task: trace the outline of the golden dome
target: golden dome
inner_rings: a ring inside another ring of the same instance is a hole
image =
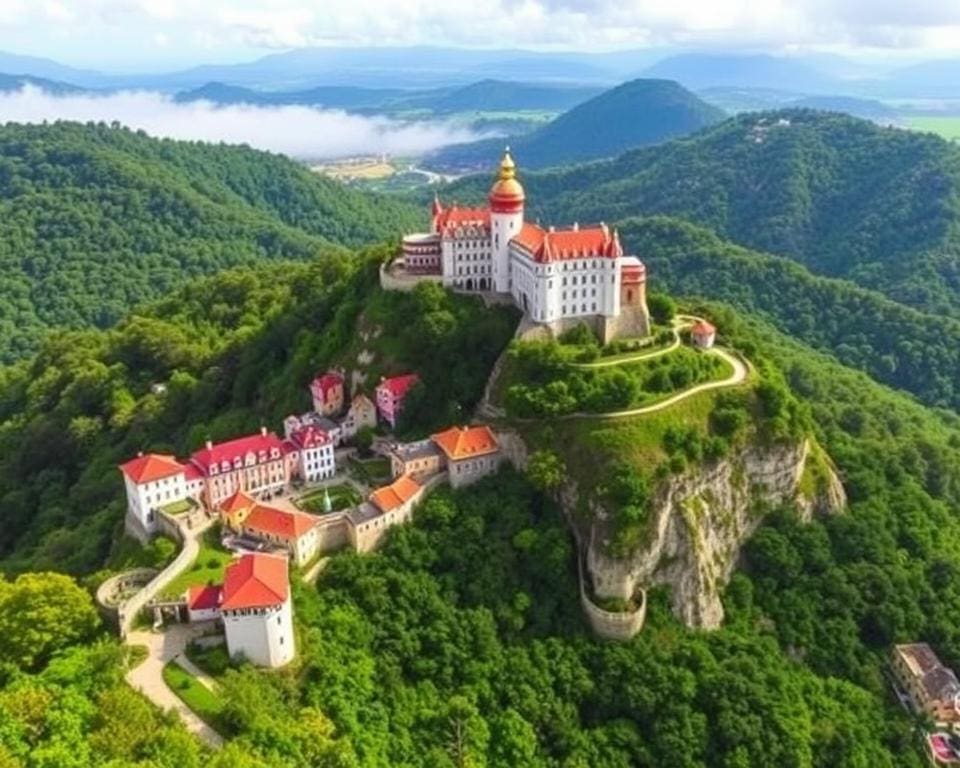
[[[508,147],[505,151],[499,167],[498,176],[489,193],[489,199],[495,210],[505,205],[511,208],[522,206],[525,196],[523,187],[516,178],[516,165],[511,156]]]

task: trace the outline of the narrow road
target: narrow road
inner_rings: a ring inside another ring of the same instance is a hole
[[[188,730],[200,738],[212,748],[217,749],[223,745],[223,738],[192,711],[167,685],[163,678],[162,672],[166,663],[183,654],[187,644],[204,630],[202,625],[175,624],[167,628],[163,632],[135,631],[128,634],[126,638],[127,645],[145,645],[149,653],[146,660],[126,674],[126,681],[135,689],[139,691],[164,711],[172,710],[176,712]]]
[[[684,400],[705,391],[736,386],[744,382],[749,374],[747,366],[741,358],[721,348],[715,348],[707,351],[707,354],[713,354],[720,357],[730,364],[733,368],[732,375],[723,380],[707,382],[693,387],[654,404],[637,408],[614,412],[593,414],[581,412],[558,417],[558,419],[613,419],[637,416],[656,412],[671,407]]]
[[[598,368],[632,363],[654,358],[667,354],[677,349],[681,343],[679,334],[682,329],[690,327],[703,319],[698,317],[689,315],[676,315],[672,321],[673,342],[668,347],[645,352],[640,350],[635,355],[613,357],[606,360],[601,360],[585,363],[571,363],[571,367],[582,368]]]

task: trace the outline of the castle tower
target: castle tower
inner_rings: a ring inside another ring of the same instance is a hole
[[[499,293],[509,293],[511,289],[509,269],[509,241],[518,234],[523,225],[523,217],[525,197],[523,187],[516,178],[516,167],[508,148],[506,148],[499,170],[497,179],[489,192],[489,200],[491,215],[491,242],[493,261],[493,290]]]

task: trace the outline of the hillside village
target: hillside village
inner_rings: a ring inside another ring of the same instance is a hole
[[[297,649],[291,579],[315,580],[329,555],[346,548],[362,554],[374,552],[391,528],[409,522],[423,497],[443,482],[458,490],[497,472],[505,462],[525,470],[529,452],[502,407],[489,400],[502,371],[498,362],[478,412],[494,421],[454,424],[419,439],[400,441],[394,435],[408,398],[422,383],[416,370],[384,377],[370,390],[341,367],[320,372],[307,385],[312,408],[283,418],[282,435],[267,429],[221,442],[209,441],[186,458],[156,453],[139,454],[120,465],[127,499],[125,530],[144,543],[160,533],[182,543],[181,555],[161,573],[119,575],[101,587],[101,604],[112,611],[123,636],[144,639],[137,623],[142,612],[152,615],[154,633],[171,632],[179,621],[191,628],[185,637],[216,641],[221,634],[228,656],[272,669],[295,662]],[[524,314],[516,335],[519,341],[563,337],[583,328],[604,344],[626,339],[632,351],[594,362],[570,363],[575,369],[625,368],[671,356],[684,348],[697,350],[729,369],[650,402],[595,414],[574,412],[558,418],[631,418],[663,411],[708,390],[739,386],[751,377],[749,362],[717,345],[718,330],[704,318],[679,316],[657,341],[646,299],[646,271],[640,259],[625,255],[616,230],[574,227],[560,231],[523,222],[524,193],[507,152],[490,195],[491,209],[464,209],[433,202],[431,233],[406,236],[399,257],[380,271],[384,290],[411,291],[422,282],[437,282],[454,291],[477,294],[487,301],[512,301]],[[625,641],[642,630],[646,615],[646,585],[622,588],[605,580],[594,553],[592,544],[580,550],[580,603],[590,626],[599,637]],[[928,649],[898,645],[895,669],[906,703],[946,721],[954,719],[953,698],[956,679]],[[207,550],[221,552],[216,578],[191,578],[190,562],[199,563]],[[182,652],[182,639],[160,651],[160,661],[191,667]],[[149,694],[147,671],[134,682]],[[189,725],[190,710],[180,710]]]

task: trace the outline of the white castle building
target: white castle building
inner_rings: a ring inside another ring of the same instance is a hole
[[[439,280],[446,287],[469,292],[489,292],[508,295],[533,323],[545,326],[557,333],[582,322],[592,327],[604,343],[617,336],[643,336],[650,331],[645,292],[646,276],[644,264],[636,257],[625,254],[617,232],[604,224],[594,227],[546,228],[524,220],[525,192],[516,175],[515,163],[507,150],[501,162],[499,174],[489,194],[489,208],[444,207],[437,198],[433,203],[431,231],[404,236],[401,259],[391,267],[390,275],[398,280],[385,286],[398,288],[422,279]]]

